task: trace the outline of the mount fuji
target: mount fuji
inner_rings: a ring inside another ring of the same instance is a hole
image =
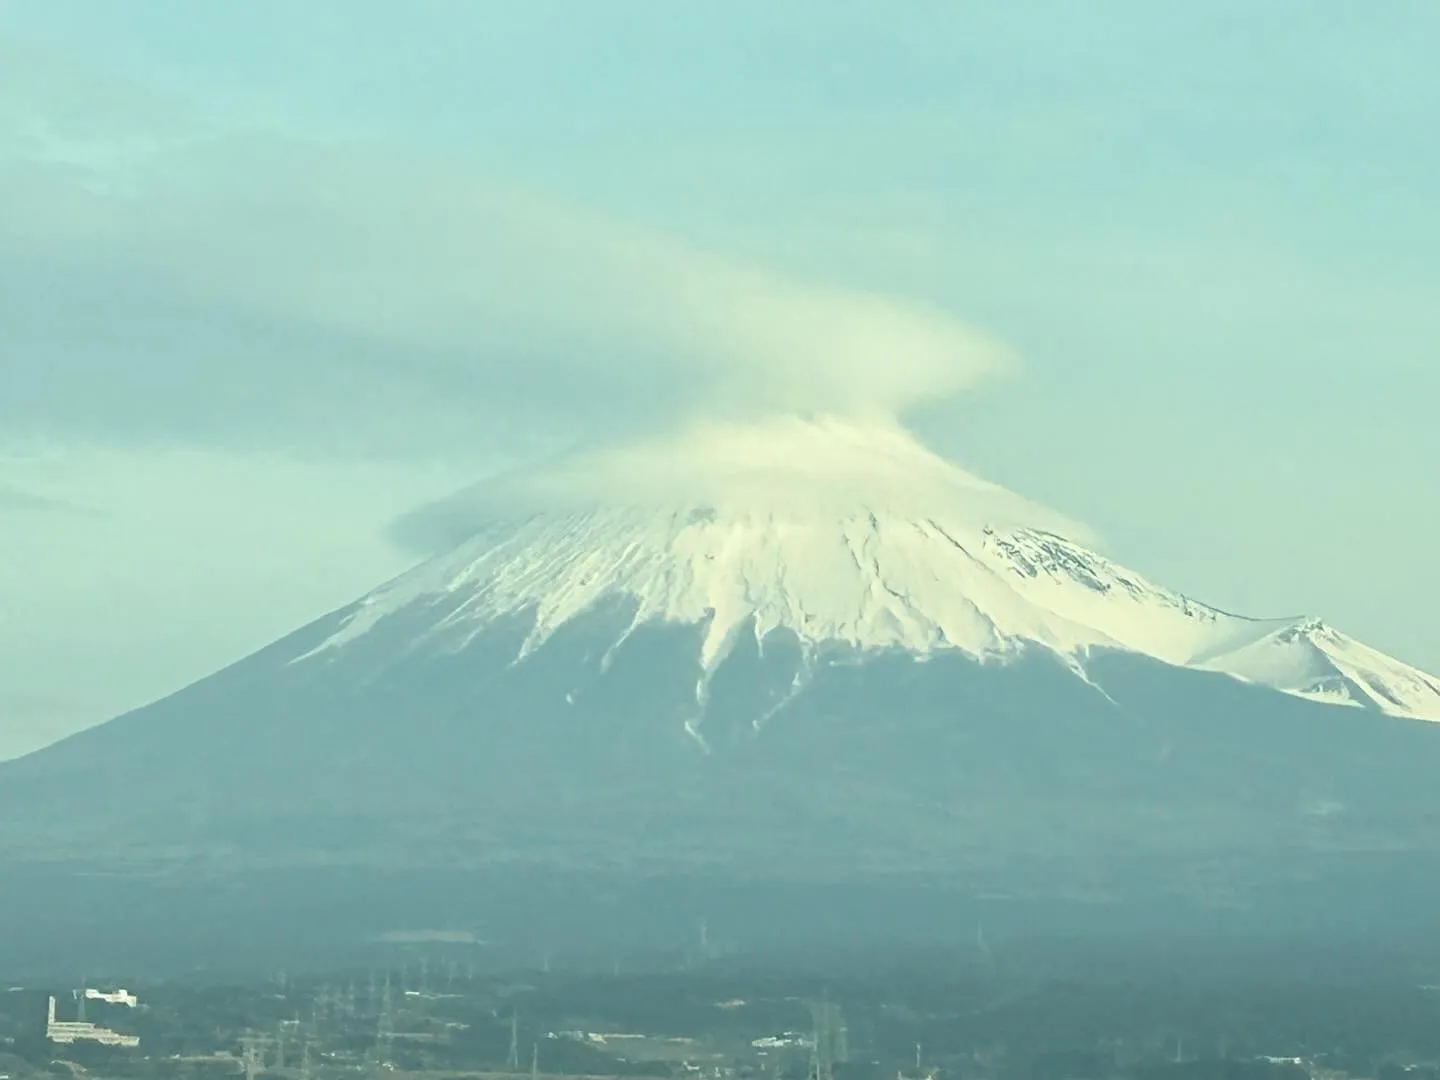
[[[915,876],[1013,895],[1112,898],[1155,892],[1234,905],[1259,889],[1334,880],[1381,860],[1440,866],[1440,680],[1364,646],[1316,618],[1254,619],[1226,613],[1153,583],[1097,553],[1081,527],[953,466],[893,425],[783,418],[758,426],[700,426],[678,437],[565,458],[482,485],[407,523],[450,548],[367,596],[177,694],[0,768],[0,863],[197,868],[222,875],[298,866],[362,867],[397,874],[439,867],[642,876],[692,874],[831,883]]]

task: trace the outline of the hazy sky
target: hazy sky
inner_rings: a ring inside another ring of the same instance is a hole
[[[388,532],[393,519],[490,471],[582,435],[624,435],[707,410],[899,410],[931,444],[978,472],[1087,523],[1121,562],[1220,606],[1261,615],[1315,613],[1398,657],[1440,672],[1440,574],[1432,556],[1440,528],[1440,146],[1429,134],[1440,108],[1440,9],[1430,0],[1343,5],[1294,2],[961,4],[896,0],[605,0],[43,0],[0,0],[0,757],[172,690],[356,595],[415,560]]]

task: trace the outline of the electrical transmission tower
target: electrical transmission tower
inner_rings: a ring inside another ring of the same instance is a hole
[[[811,1004],[813,1031],[810,1071],[810,1080],[833,1080],[833,1069],[835,1064],[849,1061],[848,1031],[839,1005],[826,1000]]]
[[[393,1004],[390,976],[388,969],[385,974],[381,995],[380,1006],[376,1020],[376,1051],[382,1061],[390,1061],[393,1030]]]
[[[242,1051],[242,1061],[245,1080],[254,1080],[264,1068],[265,1060],[266,1039],[253,1035],[247,1035],[240,1040]]]

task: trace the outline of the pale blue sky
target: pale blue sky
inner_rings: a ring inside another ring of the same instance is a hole
[[[979,472],[1091,524],[1119,560],[1209,601],[1252,614],[1316,613],[1394,656],[1440,671],[1440,571],[1430,562],[1440,524],[1440,146],[1429,134],[1440,111],[1440,9],[1433,2],[975,5],[887,0],[698,3],[295,0],[0,0],[0,253],[0,755],[165,691],[370,586],[411,557],[386,545],[389,518],[549,439],[655,423],[714,394],[771,393],[750,375],[726,381],[711,354],[645,308],[666,303],[671,265],[713,285],[719,257],[776,295],[822,305],[833,289],[941,311],[1008,342],[1019,369],[960,395],[902,402],[926,439]],[[823,360],[788,373],[826,382]]]

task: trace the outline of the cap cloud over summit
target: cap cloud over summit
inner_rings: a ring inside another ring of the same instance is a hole
[[[966,388],[1008,365],[1007,350],[947,312],[853,287],[838,287],[706,250],[660,231],[513,186],[459,157],[408,152],[368,139],[323,139],[203,116],[153,125],[134,117],[131,132],[69,134],[50,95],[9,117],[15,166],[0,172],[0,196],[11,209],[0,226],[0,310],[12,343],[38,362],[0,371],[0,420],[13,429],[90,430],[106,417],[135,439],[243,440],[267,431],[298,445],[421,453],[470,445],[497,449],[525,425],[610,430],[692,415],[744,415],[781,408],[887,416]],[[22,95],[39,80],[17,80]]]

